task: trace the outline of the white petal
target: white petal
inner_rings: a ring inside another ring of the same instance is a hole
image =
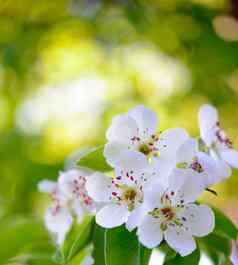
[[[105,202],[109,201],[109,198],[111,194],[111,179],[105,175],[101,173],[93,173],[87,180],[86,185],[86,189],[90,197],[94,199],[95,201],[100,202]]]
[[[221,156],[224,161],[230,165],[230,166],[238,169],[238,152],[233,149],[227,149],[220,152],[220,154]]]
[[[83,220],[86,213],[87,215],[87,212],[82,205],[80,201],[76,201],[73,203],[73,207],[74,213],[75,213],[77,217],[77,222],[80,224]]]
[[[164,235],[165,239],[169,246],[179,253],[181,256],[185,256],[191,254],[196,248],[196,243],[192,236],[193,235],[191,235],[178,227],[168,227],[168,228],[164,233]]]
[[[149,168],[149,164],[147,160],[146,156],[139,152],[135,151],[129,151],[129,150],[121,153],[121,154],[117,161],[115,169],[115,174],[118,178],[119,175],[121,177],[121,181],[123,184],[130,185],[134,185],[135,181],[135,180],[140,181],[140,179],[143,173],[145,173],[150,170]],[[129,175],[133,177],[133,179],[129,178],[128,177],[127,173],[129,173]]]
[[[101,209],[96,215],[96,222],[101,226],[107,228],[111,228],[119,226],[126,222],[128,217],[129,213],[127,209],[124,205],[110,204]]]
[[[201,138],[204,140],[207,145],[209,145],[212,143],[213,139],[213,129],[216,124],[218,121],[218,114],[217,110],[213,106],[206,104],[202,106],[201,106],[199,110],[199,122]]]
[[[106,134],[108,141],[119,142],[123,142],[127,144],[130,144],[133,137],[138,135],[138,129],[136,121],[132,118],[128,116],[124,115],[117,115],[113,120],[111,125],[107,131]]]
[[[163,156],[170,157],[174,157],[178,149],[188,138],[189,137],[187,132],[183,129],[179,128],[172,128],[174,129],[169,129],[165,131],[161,134],[159,138],[158,144],[157,146],[160,152],[161,157]]]
[[[213,231],[215,226],[215,217],[213,211],[206,205],[197,205],[193,204],[187,206],[182,214],[184,218],[185,216],[186,221],[184,221],[185,227],[186,225],[189,229],[192,235],[199,237],[202,237],[207,235]]]
[[[177,157],[176,155],[177,161],[177,163],[191,163],[192,160],[196,155],[198,148],[198,144],[196,140],[191,138],[189,138],[178,148],[177,153]]]
[[[230,167],[227,163],[222,160],[218,160],[220,161],[217,161],[217,164],[219,175],[220,180],[223,180],[231,176],[232,172]]]
[[[139,205],[138,207],[131,212],[126,223],[126,228],[130,231],[134,230],[142,221],[145,216],[147,212],[143,205]]]
[[[213,158],[207,154],[202,152],[199,152],[197,153],[198,161],[201,165],[204,171],[204,183],[205,187],[208,187],[213,185],[217,183],[221,180],[219,176],[220,174],[217,167],[217,161]]]
[[[192,202],[196,200],[201,194],[204,190],[204,184],[202,175],[198,173],[193,170],[187,169],[188,170],[183,170],[175,169],[169,178],[169,188],[174,191],[176,192],[177,191],[178,192],[177,196],[181,196],[182,195],[184,201],[187,202]],[[175,199],[179,199],[179,198],[175,196]]]
[[[72,224],[73,219],[68,210],[64,208],[49,208],[46,213],[45,218],[45,222],[47,229],[51,232],[56,235],[57,240],[57,244],[61,245],[63,242],[67,233],[70,229]]]
[[[114,167],[115,166],[118,159],[123,151],[128,150],[128,148],[133,149],[133,146],[129,146],[129,145],[125,143],[115,142],[108,142],[105,146],[104,151],[104,155],[108,163],[109,164]]]
[[[163,235],[161,230],[160,225],[159,219],[156,219],[151,216],[148,215],[143,219],[142,223],[138,228],[137,232],[139,239],[139,240],[145,247],[149,248],[153,248],[159,245],[161,242],[163,238]]]
[[[214,150],[210,150],[210,154],[213,159],[215,160],[217,169],[216,178],[215,177],[216,182],[214,183],[218,183],[229,177],[232,173],[231,168],[227,163],[220,158]]]
[[[152,158],[151,166],[154,171],[155,173],[156,171],[156,176],[164,185],[164,186],[168,185],[168,178],[169,176],[172,172],[176,165],[176,161],[175,156],[173,160],[173,158],[160,157],[158,158]]]
[[[156,113],[153,111],[144,107],[143,105],[140,105],[132,109],[128,112],[128,115],[134,119],[136,121],[139,128],[141,138],[142,136],[142,139],[144,135],[148,135],[150,136],[156,132],[158,122]]]
[[[42,180],[44,181],[40,181],[38,184],[38,189],[40,192],[51,193],[55,190],[56,190],[57,186],[57,183],[53,181],[47,180]]]
[[[150,211],[157,207],[158,207],[158,209],[161,204],[161,197],[165,190],[163,186],[162,185],[159,180],[157,180],[152,184],[150,188],[144,190],[144,203],[143,201],[144,208],[145,208],[149,211]]]
[[[148,163],[146,157],[141,153],[140,152],[127,150],[121,153],[120,158],[119,157],[117,163],[117,167],[126,170],[136,169],[134,170],[139,171],[146,169],[144,168],[148,168]]]

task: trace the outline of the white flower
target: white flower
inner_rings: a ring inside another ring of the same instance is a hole
[[[89,194],[95,201],[107,204],[96,214],[96,222],[100,225],[106,228],[110,228],[122,225],[125,222],[128,230],[133,230],[138,224],[142,218],[143,212],[141,205],[146,190],[155,173],[150,171],[151,169],[145,156],[139,152],[131,151],[124,151],[123,155],[120,158],[115,169],[115,176],[112,178],[106,176],[100,173],[94,173],[86,183],[86,187]]]
[[[176,157],[175,161],[176,167],[182,170],[191,169],[198,173],[202,176],[204,184],[205,189],[206,188],[218,182],[218,178],[219,174],[216,169],[216,163],[213,158],[212,158],[207,154],[203,152],[199,151],[199,148],[198,141],[192,138],[190,138],[184,142],[178,149],[176,153]]]
[[[121,152],[129,149],[137,151],[142,153],[146,156],[155,157],[159,154],[167,157],[173,153],[175,148],[180,144],[188,137],[186,132],[182,129],[173,129],[163,132],[159,137],[156,132],[158,124],[158,120],[156,114],[152,111],[148,109],[141,105],[140,105],[130,110],[127,115],[119,115],[114,118],[111,125],[106,133],[106,137],[109,142],[105,145],[104,154],[108,163],[113,166],[116,166],[117,161],[120,157]]]
[[[55,182],[47,180],[42,180],[38,185],[38,187],[39,191],[48,193],[51,195],[52,201],[51,205],[50,205],[46,211],[45,216],[45,223],[46,227],[56,238],[56,242],[58,245],[62,245],[64,241],[66,235],[69,231],[70,230],[72,225],[73,219],[69,210],[67,207],[67,199],[64,195],[60,190],[57,182]]]
[[[206,235],[213,231],[215,222],[214,215],[211,209],[205,205],[197,205],[193,202],[196,200],[203,190],[203,184],[199,174],[193,171],[192,170],[180,171],[174,170],[169,179],[169,186],[166,187],[159,182],[151,187],[151,190],[145,194],[144,203],[144,208],[147,209],[147,214],[142,221],[138,228],[137,232],[140,242],[148,248],[153,248],[157,246],[165,239],[169,246],[179,253],[182,257],[188,255],[197,248],[193,236],[201,237]]]
[[[65,197],[67,197],[68,201],[77,217],[78,223],[80,223],[83,219],[84,215],[89,214],[95,214],[97,206],[90,196],[88,195],[85,184],[91,173],[85,170],[79,170],[73,169],[65,172],[61,172],[58,181],[59,187]]]
[[[238,168],[238,152],[233,149],[231,140],[227,136],[220,126],[217,109],[210,105],[203,105],[199,111],[199,121],[201,138],[202,140],[200,144],[200,149],[205,153],[212,157],[214,159],[218,176],[217,177],[217,181],[221,181],[221,180],[230,176],[231,174],[231,167]]]
[[[77,218],[77,222],[81,223],[83,219],[86,214],[95,214],[96,210],[96,203],[89,197],[85,187],[86,180],[90,176],[88,171],[82,170],[78,170],[74,169],[66,172],[61,172],[58,179],[58,182],[55,182],[47,180],[41,181],[38,186],[39,191],[48,193],[51,195],[52,201],[51,205],[48,208],[45,215],[45,224],[47,228],[50,232],[56,236],[56,240],[57,244],[61,245],[64,241],[66,235],[71,228],[73,221],[73,217],[76,216]]]

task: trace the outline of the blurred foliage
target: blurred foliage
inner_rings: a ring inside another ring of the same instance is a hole
[[[41,220],[48,199],[37,192],[37,182],[42,179],[56,179],[58,171],[64,167],[64,159],[76,150],[105,143],[104,133],[113,115],[125,111],[130,107],[142,103],[156,110],[160,116],[160,130],[170,126],[183,126],[193,135],[198,134],[197,121],[197,111],[200,104],[208,101],[216,105],[221,113],[223,126],[227,129],[234,141],[234,145],[238,148],[238,38],[229,41],[221,36],[237,36],[230,30],[237,30],[235,21],[231,27],[217,27],[213,20],[224,14],[237,16],[237,7],[235,1],[221,0],[103,0],[43,0],[39,1],[27,0],[0,0],[0,157],[1,163],[0,208],[1,228],[0,249],[5,249],[5,241],[10,240],[11,248],[0,254],[0,263],[5,263],[11,258],[11,264],[53,264],[53,260],[41,262],[42,257],[33,261],[29,257],[28,253],[34,253],[34,243],[40,243],[44,234],[35,222],[35,218]],[[214,188],[218,191],[218,197],[209,194],[205,197],[222,207],[237,221],[238,213],[235,205],[238,201],[237,192],[238,177],[237,172],[226,183]],[[45,239],[44,248],[50,251],[50,241]],[[18,247],[19,237],[27,248]],[[24,219],[18,225],[11,220]],[[28,241],[32,241],[31,251],[28,247]]]

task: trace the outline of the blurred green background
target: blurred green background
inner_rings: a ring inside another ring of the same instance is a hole
[[[198,135],[197,112],[201,103],[210,102],[219,108],[223,126],[234,141],[234,145],[238,148],[238,19],[238,1],[220,0],[91,0],[43,0],[39,1],[27,0],[0,0],[0,174],[0,264],[52,264],[51,261],[37,259],[33,254],[47,244],[47,251],[54,251],[43,228],[39,228],[37,219],[41,220],[48,198],[37,192],[37,183],[42,179],[56,179],[58,172],[65,167],[65,159],[78,149],[105,143],[105,131],[114,115],[138,104],[144,104],[158,112],[160,119],[160,129],[179,126],[185,127],[194,136]],[[204,198],[223,209],[227,213],[238,223],[238,175],[236,171],[229,180],[215,188],[219,197],[207,193]]]

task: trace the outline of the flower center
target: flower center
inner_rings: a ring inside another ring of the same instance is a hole
[[[139,151],[147,156],[148,155],[150,154],[151,150],[147,144],[143,144],[139,147]]]
[[[199,173],[205,172],[204,171],[204,170],[202,166],[199,162],[197,157],[194,157],[192,160],[192,162],[190,164],[186,162],[178,163],[177,162],[177,166],[176,164],[177,168],[184,169],[190,168]]]
[[[137,191],[135,188],[129,187],[128,189],[128,187],[123,191],[122,196],[122,200],[127,204],[129,212],[130,210],[131,212],[134,208],[136,203],[143,200],[142,196],[143,197],[142,193]]]
[[[171,207],[167,207],[169,206],[162,208],[158,209],[160,208],[155,208],[151,213],[152,216],[156,218],[162,218],[164,222],[165,221],[169,221],[173,220],[176,215],[174,209]]]

